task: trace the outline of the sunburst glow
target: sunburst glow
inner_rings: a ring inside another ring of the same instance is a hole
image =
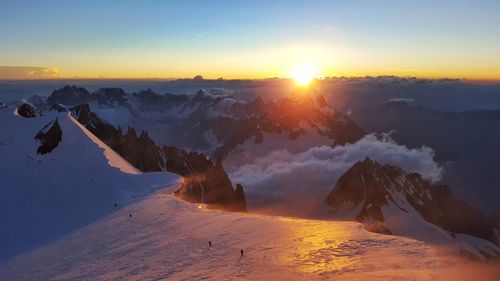
[[[310,64],[304,64],[296,66],[290,73],[290,76],[294,79],[297,84],[302,86],[307,85],[315,78],[318,78],[319,76],[317,72],[317,68],[314,66]]]

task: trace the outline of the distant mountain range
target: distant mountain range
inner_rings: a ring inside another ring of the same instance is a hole
[[[48,109],[54,106],[68,107],[84,104],[89,104],[93,112],[106,122],[116,127],[134,127],[135,129],[148,131],[150,137],[159,145],[171,145],[188,150],[202,153],[214,159],[224,159],[236,148],[244,143],[260,144],[277,135],[285,135],[288,140],[301,139],[305,134],[317,136],[317,144],[325,144],[329,145],[351,143],[360,139],[365,134],[349,117],[332,109],[321,95],[298,93],[292,96],[266,102],[259,97],[252,101],[238,100],[224,93],[213,91],[206,93],[202,90],[191,96],[186,95],[158,94],[149,89],[132,94],[127,94],[120,88],[102,88],[91,94],[84,87],[66,86],[55,91],[46,99],[36,96],[29,99],[33,104],[42,109]]]

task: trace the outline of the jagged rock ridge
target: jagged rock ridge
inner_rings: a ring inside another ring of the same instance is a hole
[[[62,139],[62,131],[58,122],[57,117],[55,120],[50,122],[46,125],[35,135],[34,139],[40,142],[40,146],[37,149],[37,154],[45,154],[49,153],[58,146]]]
[[[101,120],[90,108],[88,103],[71,108],[71,112],[80,123],[138,169],[146,172],[165,171],[176,173],[184,178],[180,188],[175,194],[188,201],[198,203],[205,203],[209,205],[234,211],[246,211],[246,204],[243,189],[241,185],[234,190],[232,185],[220,162],[213,163],[201,154],[187,152],[181,149],[167,146],[159,148],[144,130],[138,137],[134,128],[128,128],[126,133],[122,134],[121,128],[116,129],[111,125]]]
[[[416,173],[407,173],[398,167],[390,165],[382,165],[368,158],[358,162],[339,178],[334,188],[326,198],[326,203],[331,206],[333,214],[350,210],[355,219],[366,224],[368,229],[375,232],[390,233],[398,232],[397,228],[402,226],[395,227],[387,223],[387,216],[404,218],[407,214],[409,219],[414,214],[422,218],[427,222],[441,228],[452,237],[460,233],[466,234],[486,240],[495,245],[500,246],[500,238],[498,230],[498,222],[486,216],[476,208],[454,197],[448,186],[444,185],[433,185]],[[485,256],[500,256],[500,250],[492,246],[489,252],[481,252]],[[406,221],[407,224],[413,224],[413,221]]]

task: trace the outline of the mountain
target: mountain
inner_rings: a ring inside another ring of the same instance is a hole
[[[226,160],[232,153],[261,154],[279,147],[295,151],[304,150],[316,145],[335,145],[355,142],[363,136],[364,132],[347,116],[329,106],[324,98],[313,91],[296,93],[276,100],[264,101],[260,96],[251,101],[236,98],[221,90],[213,89],[208,92],[200,90],[191,95],[157,94],[152,89],[142,90],[130,95],[118,88],[102,88],[93,93],[89,93],[85,89],[72,86],[66,86],[53,92],[47,99],[44,106],[49,107],[58,104],[69,106],[88,104],[91,110],[107,123],[115,127],[132,128],[138,131],[147,131],[150,137],[159,146],[173,146],[192,152],[202,153],[211,159]],[[235,161],[229,160],[227,165],[232,165]],[[64,92],[71,98],[64,98]]]
[[[180,188],[175,192],[175,195],[187,201],[197,203],[205,203],[212,207],[234,211],[246,211],[246,201],[242,184],[237,184],[234,190],[230,180],[224,169],[220,160],[213,163],[200,154],[194,153],[189,153],[178,148],[165,146],[162,149],[166,159],[165,164],[166,170],[181,175],[183,178]]]
[[[326,199],[326,203],[332,207],[332,213],[341,216],[345,216],[364,223],[369,231],[407,236],[437,244],[450,244],[461,251],[483,259],[500,257],[500,241],[499,222],[487,217],[474,207],[454,197],[449,187],[441,185],[433,185],[416,173],[407,173],[398,167],[390,165],[383,165],[367,158],[353,165],[347,172],[342,175]]]
[[[90,101],[92,99],[91,95],[85,88],[81,87],[71,86],[67,85],[59,89],[54,90],[50,96],[48,97],[46,102],[50,105],[57,104],[64,104],[68,105],[77,104]]]
[[[176,173],[184,178],[176,194],[181,198],[192,202],[209,204],[210,206],[235,211],[246,211],[246,204],[243,189],[241,185],[235,190],[220,161],[215,164],[200,153],[189,153],[179,148],[168,146],[158,147],[144,130],[138,137],[135,129],[129,127],[126,133],[122,134],[121,128],[116,128],[99,118],[90,108],[88,104],[82,104],[69,109],[76,120],[128,161],[143,172],[166,171]]]
[[[0,213],[4,214],[0,234],[0,261],[54,240],[106,216],[121,207],[145,196],[158,187],[174,184],[180,177],[167,172],[143,174],[111,149],[81,125],[67,112],[56,112],[52,111],[26,118],[19,114],[13,113],[14,109],[2,108],[0,112],[0,195]],[[24,111],[17,108],[16,113]],[[119,207],[113,207],[116,202]]]
[[[133,165],[144,172],[169,170],[168,165],[164,168],[165,158],[175,148],[186,152],[179,155],[191,162],[199,161],[197,154],[211,160],[203,162],[206,166],[196,173],[205,174],[208,170],[220,179],[222,194],[215,193],[215,199],[208,201],[216,204],[217,200],[227,205],[240,206],[236,210],[245,210],[242,198],[232,184],[223,168],[218,162],[224,161],[224,166],[229,169],[276,150],[283,149],[295,153],[323,145],[332,146],[355,142],[363,136],[364,132],[346,115],[329,106],[323,96],[319,95],[313,90],[296,92],[289,96],[274,100],[266,101],[259,97],[251,101],[236,99],[224,91],[215,89],[208,91],[200,90],[191,95],[158,94],[151,89],[142,90],[132,94],[128,94],[118,88],[102,88],[92,93],[76,86],[67,86],[55,91],[47,100],[47,107],[60,111],[69,108],[77,120],[109,146]],[[204,202],[205,197],[201,195],[199,183],[191,182],[197,188],[183,188],[184,192],[176,193],[186,195],[197,202]],[[80,97],[70,101],[74,104],[67,104],[68,99],[61,99],[62,92],[72,97]],[[206,181],[203,186],[207,187],[211,185]],[[78,102],[89,102],[74,105]],[[196,178],[189,176],[192,181]]]

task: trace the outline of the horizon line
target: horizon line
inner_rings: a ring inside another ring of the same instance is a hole
[[[171,77],[64,77],[42,78],[20,78],[4,79],[0,78],[0,82],[12,82],[19,81],[17,82],[38,81],[60,81],[81,80],[85,80],[89,81],[93,80],[108,81],[118,80],[143,81],[179,81],[183,80],[196,81],[200,82],[203,81],[211,82],[216,81],[252,81],[275,80],[293,80],[293,78],[287,77],[274,77],[252,78],[226,78],[222,77],[216,78],[208,78],[196,79],[196,75],[195,77],[177,77],[179,78]],[[485,79],[477,78],[468,78],[464,77],[460,78],[444,77],[429,77],[409,76],[387,75],[361,75],[359,76],[355,75],[351,76],[344,75],[340,76],[328,76],[317,78],[317,80],[340,79],[355,79],[378,78],[387,78],[391,77],[401,79],[434,80],[432,81],[443,80],[454,80],[464,82],[487,84],[493,84],[500,83],[500,78],[496,79],[484,78]]]

